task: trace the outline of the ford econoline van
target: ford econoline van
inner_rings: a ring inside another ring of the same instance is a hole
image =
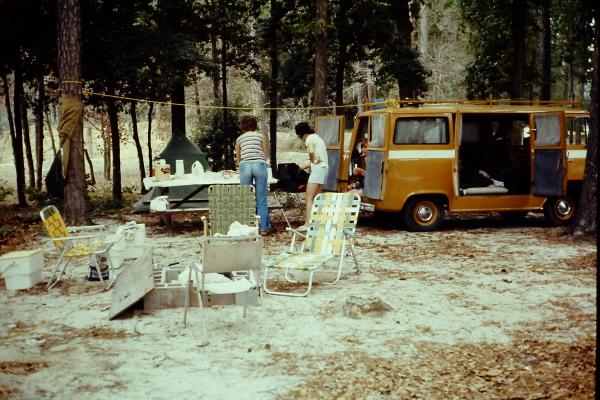
[[[560,107],[470,104],[422,104],[403,107],[395,106],[369,110],[356,115],[352,132],[345,134],[344,118],[334,116],[320,117],[316,123],[316,132],[324,139],[328,149],[330,172],[325,186],[326,190],[346,191],[355,186],[353,181],[362,180],[360,192],[364,210],[400,212],[407,227],[415,231],[429,231],[439,228],[446,212],[498,212],[508,219],[522,219],[529,212],[543,211],[547,219],[554,224],[566,224],[574,217],[576,189],[568,190],[569,177],[575,182],[584,173],[578,169],[581,148],[567,147],[567,135],[579,138],[577,124],[582,124],[586,114]],[[365,173],[363,177],[354,175],[358,143],[365,143],[369,146],[363,161]]]

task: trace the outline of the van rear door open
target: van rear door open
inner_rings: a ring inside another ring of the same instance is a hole
[[[564,113],[534,113],[531,117],[530,126],[534,127],[531,145],[533,152],[533,176],[533,194],[539,196],[563,196],[566,188],[565,157],[565,144]]]
[[[327,148],[329,170],[327,180],[324,186],[324,190],[337,191],[338,178],[341,173],[344,138],[345,122],[343,116],[324,116],[316,119],[316,132],[323,140]]]
[[[385,151],[386,129],[386,114],[372,114],[370,119],[369,136],[368,156],[366,158],[366,163],[363,194],[367,198],[380,200],[383,199],[383,194],[384,176],[385,172],[384,167],[387,152]]]

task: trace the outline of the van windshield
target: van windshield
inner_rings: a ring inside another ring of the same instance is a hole
[[[396,120],[393,144],[447,144],[449,139],[448,130],[448,119],[443,117],[413,117],[409,118],[400,118]]]

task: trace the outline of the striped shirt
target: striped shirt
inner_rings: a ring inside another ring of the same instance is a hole
[[[263,136],[260,132],[254,131],[250,131],[244,133],[238,137],[236,141],[240,148],[240,162],[259,161],[267,161],[263,149]]]

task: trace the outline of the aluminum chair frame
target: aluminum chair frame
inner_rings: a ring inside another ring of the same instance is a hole
[[[349,249],[355,265],[355,272],[359,274],[360,268],[354,249],[354,243],[357,221],[360,209],[360,196],[355,193],[332,193],[328,192],[317,195],[314,200],[308,225],[308,229],[305,234],[289,228],[287,230],[292,232],[292,239],[288,253],[284,253],[266,265],[263,278],[263,289],[267,294],[300,297],[308,296],[312,288],[314,273],[320,270],[324,270],[325,265],[336,257],[339,257],[336,276],[332,282],[324,282],[330,284],[335,284],[340,280],[346,251]],[[304,271],[308,273],[306,290],[300,293],[279,291],[268,289],[268,279],[269,269],[278,269],[283,270],[285,280],[289,282],[297,282],[289,276],[290,271]],[[298,247],[296,240],[303,239],[302,244]]]
[[[206,338],[206,324],[204,318],[203,296],[207,296],[213,293],[223,294],[232,293],[246,293],[243,315],[246,318],[247,302],[247,295],[251,289],[258,286],[253,270],[262,269],[263,238],[257,234],[252,236],[228,237],[215,237],[205,236],[200,238],[201,252],[201,263],[192,260],[187,267],[189,271],[187,285],[183,322],[186,327],[188,309],[191,305],[190,296],[192,289],[192,274],[194,274],[199,306],[202,310],[203,329]],[[226,273],[228,272],[244,272],[244,275],[234,275],[232,282],[210,284],[206,282],[206,273]]]
[[[98,241],[98,235],[72,235],[76,232],[91,232],[100,230],[106,227],[103,225],[69,227],[65,224],[59,211],[54,205],[50,205],[43,208],[40,212],[40,216],[54,247],[61,253],[52,274],[47,283],[46,288],[48,290],[54,287],[61,279],[64,274],[68,265],[72,259],[79,258],[88,257],[88,265],[92,265],[98,274],[100,280],[110,288],[116,279],[114,269],[108,252],[115,242]],[[113,277],[112,282],[105,282],[100,269],[97,258],[100,256],[106,258],[110,273]],[[60,269],[59,277],[55,277]]]

